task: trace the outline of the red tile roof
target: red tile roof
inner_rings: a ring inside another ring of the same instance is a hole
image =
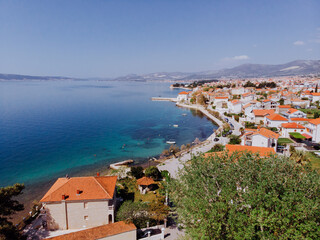
[[[288,119],[278,114],[274,113],[266,117],[267,118],[270,120],[275,121],[288,121]]]
[[[268,156],[271,154],[275,154],[275,150],[273,148],[261,147],[248,146],[238,145],[231,145],[227,144],[226,146],[226,150],[227,150],[230,152],[241,152],[248,151],[246,152],[257,153],[261,155],[259,156]]]
[[[280,105],[277,107],[282,108],[291,108],[291,106],[289,105]]]
[[[320,93],[311,93],[312,96],[320,96]]]
[[[277,139],[279,138],[279,134],[276,133],[272,131],[265,128],[260,128],[258,131],[253,134],[254,135],[260,134],[261,135],[267,138],[272,138]]]
[[[290,114],[295,112],[299,110],[292,108],[291,108],[286,112]]]
[[[119,234],[136,230],[136,226],[132,223],[126,223],[123,221],[119,221],[121,222],[117,222],[87,229],[74,232],[46,239],[51,240],[96,240],[115,235]]]
[[[155,183],[153,179],[148,177],[143,177],[137,180],[137,182],[138,185],[145,185],[147,186]]]
[[[294,122],[289,122],[291,123],[283,123],[280,125],[284,128],[295,129],[304,129],[305,127],[299,124]]]
[[[188,92],[182,91],[184,92],[180,92],[179,95],[188,95],[190,93]]]
[[[311,124],[318,125],[320,124],[320,118],[316,118],[318,119],[313,119],[309,121]]]
[[[289,120],[294,121],[305,121],[309,122],[310,120],[311,119],[303,118],[292,118]]]
[[[52,186],[49,190],[39,202],[54,202],[62,200],[62,195],[64,195],[66,201],[83,200],[106,199],[111,199],[113,198],[117,177],[115,176],[104,176],[100,177],[83,177],[63,178],[59,178]]]
[[[264,116],[272,114],[276,111],[272,109],[256,109],[254,110],[253,111],[254,115],[257,116]]]

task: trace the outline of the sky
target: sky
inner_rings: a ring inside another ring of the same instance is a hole
[[[320,59],[320,0],[223,0],[92,0],[88,1],[30,0],[26,1],[0,0],[0,73],[5,73],[50,76],[63,76],[84,78],[93,77],[116,77],[131,74],[142,74],[156,72],[194,72],[232,67],[245,63],[278,64],[296,60]]]

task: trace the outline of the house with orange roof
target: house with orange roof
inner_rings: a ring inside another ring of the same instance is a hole
[[[245,103],[247,103],[255,99],[255,94],[253,93],[247,92],[249,93],[245,93],[241,95],[241,100]]]
[[[229,97],[227,96],[215,96],[213,104],[216,106],[216,109],[223,109],[227,110],[228,106],[228,101]]]
[[[320,101],[320,93],[318,92],[316,93],[311,93],[312,99],[312,101],[313,103],[317,101]]]
[[[307,116],[307,114],[299,110],[292,108],[290,108],[290,109],[286,111],[286,112],[282,114],[283,116],[289,119],[292,118],[306,118]]]
[[[229,155],[236,153],[243,154],[241,153],[246,153],[257,154],[261,157],[267,157],[273,154],[276,154],[274,148],[261,147],[250,146],[242,145],[233,145],[227,144],[225,147],[226,150],[222,152],[213,152],[205,153],[204,156],[206,158],[217,156],[219,157],[225,154],[226,151],[227,153],[228,151]]]
[[[274,114],[268,115],[266,116],[264,121],[266,126],[269,127],[274,127],[278,128],[280,127],[282,123],[287,123],[289,120],[281,115],[276,113],[272,113]]]
[[[294,98],[290,100],[292,105],[295,107],[297,107],[306,108],[310,106],[310,101],[308,100],[303,100],[298,98]]]
[[[182,101],[188,101],[190,92],[183,91],[179,93],[177,97],[177,101],[181,102]]]
[[[290,123],[285,123],[281,124],[280,130],[281,134],[282,137],[289,138],[291,132],[294,132],[302,134],[306,133],[306,127],[300,124],[293,122],[288,122]]]
[[[291,107],[291,105],[278,105],[276,109],[276,112],[280,114],[282,114],[288,111]]]
[[[312,141],[318,143],[320,143],[320,118],[316,118],[318,119],[313,119],[309,121],[309,122],[306,126],[307,131],[306,134],[310,135],[312,137]]]
[[[236,100],[229,101],[228,104],[228,109],[229,113],[233,113],[237,114],[241,113],[242,109],[242,102],[236,99]]]
[[[254,121],[256,124],[260,124],[262,121],[264,124],[265,118],[265,117],[274,113],[276,111],[273,109],[254,109],[252,112],[254,116]]]
[[[137,240],[137,230],[136,226],[132,223],[126,223],[123,221],[112,223],[91,228],[87,228],[83,230],[75,231],[67,233],[53,237],[45,238],[51,240],[107,240]]]
[[[277,141],[279,137],[279,134],[265,128],[261,128],[259,129],[250,131],[248,128],[243,135],[241,137],[241,145],[248,146],[261,147],[274,148],[275,151],[277,146]]]
[[[293,118],[289,119],[289,122],[293,122],[303,125],[307,125],[311,119],[305,118]]]
[[[72,177],[58,178],[48,191],[42,198],[40,201],[45,211],[45,219],[48,229],[53,230],[81,229],[82,228],[95,227],[100,225],[112,223],[114,222],[116,199],[116,186],[117,176],[98,176],[96,177]]]
[[[279,105],[278,102],[270,100],[271,99],[267,99],[263,100],[261,105],[263,109],[277,109],[275,108]]]

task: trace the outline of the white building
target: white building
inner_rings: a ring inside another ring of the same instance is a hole
[[[289,119],[292,118],[306,118],[307,116],[307,114],[302,112],[302,111],[292,108],[290,108],[287,112],[283,113],[283,117],[284,116]]]
[[[238,100],[231,100],[233,101],[229,101],[228,104],[229,113],[233,113],[237,114],[241,113],[242,109],[242,103]]]
[[[241,145],[251,146],[260,147],[264,147],[273,148],[276,152],[277,145],[277,141],[279,137],[279,134],[265,128],[261,128],[259,129],[246,129],[244,134],[241,138]]]
[[[293,132],[302,134],[306,133],[306,128],[302,125],[298,124],[294,122],[289,122],[291,123],[283,123],[281,126],[281,136],[287,138],[291,137],[290,136],[290,133]]]
[[[276,113],[272,113],[274,114],[268,115],[265,117],[265,121],[264,121],[266,126],[269,127],[273,127],[280,128],[282,123],[287,123],[288,121],[289,120],[284,117]]]
[[[61,229],[59,230],[78,229],[98,226],[115,222],[114,221],[114,212],[116,200],[116,194],[115,190],[117,178],[116,176],[106,176],[98,177],[75,177],[71,178],[67,177],[58,179],[40,201],[42,203],[45,210],[45,216],[48,228],[48,229],[52,230]]]
[[[315,103],[313,102],[319,101],[320,103],[320,93],[311,93],[312,97],[312,102]]]
[[[311,136],[313,142],[320,143],[320,118],[316,118],[318,119],[314,119],[310,120],[308,124],[306,125],[307,129],[307,134]]]
[[[188,101],[189,97],[189,93],[184,91],[182,92],[180,92],[177,97],[177,101],[181,102],[182,101]]]

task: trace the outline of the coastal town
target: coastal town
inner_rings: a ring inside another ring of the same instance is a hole
[[[190,83],[171,85],[171,88],[182,88],[176,98],[152,98],[153,101],[171,101],[181,108],[188,108],[192,111],[199,111],[219,127],[203,142],[196,139],[193,143],[177,146],[172,141],[158,159],[152,158],[152,167],[131,166],[133,160],[112,164],[107,174],[103,175],[97,172],[96,176],[68,177],[58,178],[24,221],[23,231],[27,239],[50,239],[54,240],[85,239],[177,239],[185,234],[183,226],[179,224],[179,214],[173,209],[174,203],[170,196],[170,182],[181,177],[181,172],[186,164],[199,156],[212,162],[218,156],[243,153],[256,155],[262,158],[266,158],[271,155],[291,158],[300,155],[299,162],[308,161],[314,169],[320,170],[320,91],[319,87],[320,81],[319,77],[290,77],[251,79],[239,79],[199,82],[194,86],[190,87]]]

